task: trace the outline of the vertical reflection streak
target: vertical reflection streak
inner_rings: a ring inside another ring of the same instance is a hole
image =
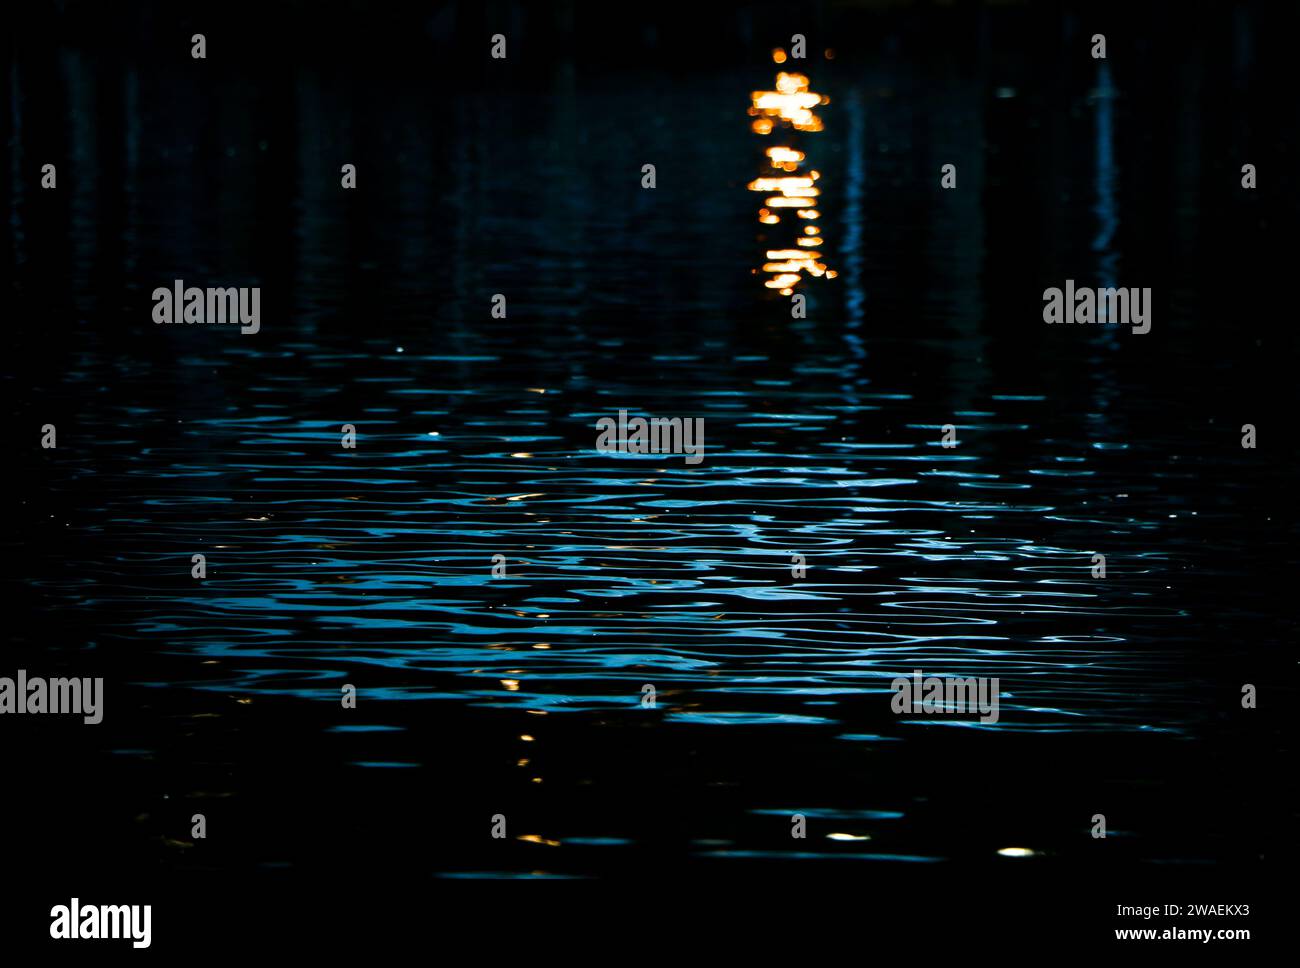
[[[1099,221],[1098,233],[1092,244],[1093,251],[1100,253],[1098,268],[1101,287],[1115,287],[1117,253],[1110,248],[1118,227],[1117,205],[1115,196],[1117,180],[1113,146],[1113,102],[1115,95],[1108,64],[1100,59],[1098,82],[1094,95],[1096,105],[1095,128],[1095,188],[1096,200],[1093,210]]]
[[[865,296],[862,289],[863,259],[863,211],[865,191],[865,122],[862,111],[861,89],[855,88],[848,97],[848,158],[846,170],[845,208],[843,221],[845,234],[843,247],[845,272],[847,277],[847,327],[854,329],[859,328],[864,318]]]
[[[97,92],[92,68],[79,52],[66,52],[61,59],[61,65],[68,89],[69,111],[67,122],[69,130],[71,170],[79,173],[79,177],[71,178],[72,278],[74,303],[81,321],[90,318],[94,306],[94,287],[93,272],[97,261],[98,187],[95,173],[100,171],[98,136],[95,120],[97,116]]]
[[[1090,98],[1095,104],[1095,166],[1094,181],[1095,203],[1092,209],[1098,220],[1098,231],[1092,243],[1092,250],[1099,255],[1097,266],[1099,285],[1103,288],[1115,288],[1118,253],[1111,248],[1119,225],[1116,195],[1117,174],[1113,146],[1114,129],[1113,104],[1116,94],[1108,63],[1103,59],[1098,61],[1097,86]],[[1096,411],[1088,416],[1095,422],[1098,438],[1115,432],[1113,403],[1117,395],[1118,382],[1111,356],[1118,346],[1119,336],[1111,326],[1100,328],[1099,338],[1089,356],[1089,372],[1095,387],[1093,398]],[[1109,322],[1107,305],[1098,306],[1098,320],[1103,323]]]
[[[765,200],[758,213],[759,222],[767,226],[783,225],[785,247],[768,245],[765,249],[766,260],[761,267],[768,276],[763,285],[788,297],[804,281],[805,275],[833,278],[837,275],[822,262],[821,247],[826,243],[816,223],[821,214],[817,207],[822,190],[815,184],[821,177],[820,171],[811,168],[804,174],[800,170],[807,158],[807,153],[791,144],[777,144],[765,148],[761,175],[747,184],[748,190],[765,194]],[[751,92],[751,131],[763,138],[777,132],[782,140],[793,139],[796,132],[812,134],[823,131],[823,123],[812,109],[829,103],[829,98],[810,90],[810,81],[806,75],[781,71],[776,74],[775,90]],[[784,51],[778,50],[772,54],[778,64],[785,60]]]
[[[131,68],[124,78],[124,147],[126,173],[124,191],[126,202],[126,223],[123,235],[124,250],[123,265],[128,279],[134,276],[139,259],[140,198],[139,194],[141,149],[141,130],[139,80],[137,72]]]
[[[10,102],[11,117],[10,166],[11,177],[10,222],[14,261],[15,267],[21,267],[26,260],[24,246],[24,234],[21,215],[21,207],[24,193],[22,176],[23,164],[23,130],[19,73],[17,59],[11,63],[10,76],[11,97]]]

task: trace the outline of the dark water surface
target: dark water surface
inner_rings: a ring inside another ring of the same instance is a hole
[[[799,140],[819,178],[824,259],[838,277],[806,280],[807,319],[762,287],[763,240],[749,183],[763,160],[745,108],[776,72],[772,65],[590,72],[564,59],[515,83],[399,85],[333,67],[265,67],[250,77],[218,62],[198,81],[184,60],[143,68],[80,49],[11,68],[9,215],[15,305],[5,383],[14,415],[7,595],[17,616],[7,665],[45,673],[106,676],[105,722],[96,728],[14,722],[15,747],[39,770],[17,815],[90,867],[123,864],[138,872],[399,869],[416,878],[744,873],[959,862],[1114,870],[1116,864],[1252,864],[1291,850],[1278,834],[1292,822],[1294,621],[1276,583],[1295,573],[1294,328],[1275,301],[1294,271],[1295,126],[1270,124],[1265,27],[1248,15],[1223,23],[1223,52],[1206,37],[1100,63],[998,41],[1025,26],[1008,14],[960,57],[884,43],[874,56],[806,62],[826,127]],[[1152,332],[1044,325],[1041,292],[1066,280],[1154,289]],[[930,675],[999,677],[1002,709],[996,725],[891,713],[889,681],[918,669]],[[153,325],[149,293],[177,277],[192,285],[261,285],[262,331]],[[619,411],[705,419],[705,461],[596,453],[596,420]],[[60,191],[42,192],[34,170],[57,157]],[[1255,193],[1238,186],[1244,161],[1268,167]],[[42,423],[58,425],[57,451],[36,446]],[[342,163],[358,165],[358,190],[338,188]],[[1240,708],[1244,682],[1261,689],[1260,710]],[[957,191],[938,188],[942,164],[958,165]],[[208,839],[190,838],[191,814],[207,815]],[[1243,423],[1259,427],[1259,448],[1240,447]],[[207,555],[208,579],[190,578],[192,554]],[[807,839],[790,838],[792,813],[808,817]],[[657,165],[657,189],[640,188],[642,164]],[[509,838],[490,838],[492,815],[505,814]],[[490,316],[492,294],[507,295],[508,318]],[[344,683],[358,687],[357,709],[340,708]],[[1095,813],[1106,814],[1109,838],[1090,837]]]

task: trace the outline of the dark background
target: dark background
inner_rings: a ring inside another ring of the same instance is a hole
[[[4,129],[6,344],[3,387],[12,435],[3,591],[12,629],[4,672],[106,676],[105,725],[5,718],[4,854],[15,896],[2,921],[6,943],[41,944],[55,902],[153,903],[155,952],[325,946],[484,930],[532,950],[627,927],[615,942],[658,949],[700,932],[725,947],[781,929],[831,944],[844,923],[862,945],[915,940],[944,925],[1012,951],[1041,940],[1059,951],[1110,937],[1115,903],[1251,903],[1262,936],[1294,859],[1293,637],[1286,581],[1293,570],[1296,150],[1293,4],[390,4],[41,4],[12,11]],[[771,84],[770,49],[806,34],[813,88],[831,95],[824,132],[806,139],[824,172],[827,256],[840,278],[810,285],[807,321],[759,286],[748,93]],[[901,675],[919,665],[1000,676],[1015,696],[998,731],[900,726],[853,676],[866,655]],[[594,418],[620,408],[706,417],[708,457],[699,473],[593,460]],[[1151,334],[1044,326],[1041,291],[1068,278],[1098,286],[1105,274],[1155,293]],[[260,334],[154,328],[149,293],[179,276],[196,285],[261,285]],[[827,809],[816,836],[863,809],[901,815],[857,821],[883,853],[938,858],[933,865],[795,855],[781,816],[803,805]],[[1085,605],[1035,599],[1041,577],[1074,582],[1102,548],[1115,577]],[[392,733],[340,735],[332,693],[354,681]],[[778,589],[789,550],[811,549],[815,597],[733,597],[734,585]],[[564,832],[565,849],[481,842],[501,803],[519,832]],[[1112,162],[1101,163],[1096,32],[1107,35]],[[537,885],[444,876],[537,870],[592,880]],[[478,583],[496,552],[528,562],[519,584]],[[966,464],[945,465],[933,442],[947,421],[960,425]],[[518,706],[485,690],[520,662],[529,674]],[[641,682],[665,683],[673,698],[649,721],[635,706]],[[192,551],[207,551],[213,576],[197,592],[187,570]],[[901,654],[868,652],[915,631],[938,637]],[[363,444],[341,464],[336,427],[351,420]],[[994,852],[1024,842],[1043,850],[1023,868]],[[196,810],[220,835],[183,847]],[[550,653],[466,656],[487,641]],[[1119,832],[1100,845],[1086,834],[1096,810]],[[725,839],[750,855],[719,859],[698,843]],[[525,751],[546,775],[539,787],[514,768]],[[1240,710],[1241,682],[1260,687],[1260,709]],[[358,190],[338,189],[340,164],[357,164]],[[943,163],[958,165],[958,192],[938,189]],[[39,449],[41,424],[58,425],[58,452]],[[1106,209],[1118,224],[1108,245],[1094,246]],[[40,190],[43,163],[58,164],[59,190]],[[487,314],[495,292],[510,295],[506,321]],[[509,37],[505,62],[487,56],[495,32]],[[1241,424],[1258,427],[1259,449],[1240,449]],[[1244,162],[1258,166],[1259,188],[1240,189]],[[207,35],[207,60],[190,59],[193,32]],[[655,192],[639,188],[645,162],[658,166]],[[863,476],[911,483],[860,488]],[[638,531],[630,514],[663,515]]]

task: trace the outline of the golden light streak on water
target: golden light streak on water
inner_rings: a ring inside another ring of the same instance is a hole
[[[529,834],[527,835],[522,835],[516,838],[517,840],[544,845],[549,846],[561,846],[561,841],[548,839],[536,834]],[[538,782],[535,778],[534,782]]]
[[[795,209],[800,220],[814,220],[820,217],[820,210],[808,207],[823,191],[814,184],[822,175],[815,169],[803,174],[795,174],[807,160],[807,151],[788,142],[764,147],[765,169],[778,169],[782,175],[760,175],[747,184],[748,190],[765,194],[763,205],[758,211],[758,221],[765,226],[781,225],[781,210]],[[812,109],[830,103],[830,98],[812,90],[810,78],[803,73],[781,70],[774,76],[774,90],[754,90],[746,113],[752,118],[751,131],[763,138],[777,131],[808,134],[823,131],[823,123]],[[769,248],[760,270],[768,276],[763,285],[788,296],[808,277],[835,278],[836,274],[823,263],[820,248],[826,244],[824,234],[816,227],[808,226],[785,241],[789,248]],[[785,51],[778,48],[772,54],[775,63],[784,64],[787,58]]]

